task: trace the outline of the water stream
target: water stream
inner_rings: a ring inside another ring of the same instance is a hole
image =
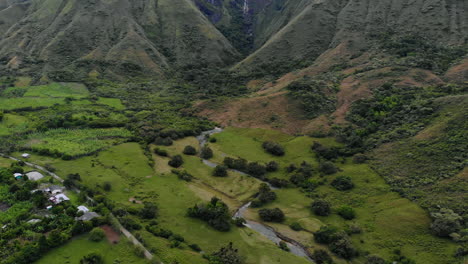
[[[303,257],[312,262],[313,262],[308,253],[306,249],[298,242],[286,237],[281,235],[272,228],[261,223],[245,219],[246,220],[245,226],[259,233],[275,243],[275,244],[279,244],[280,241],[284,241],[287,245],[291,253],[299,257]],[[207,131],[202,132],[197,138],[201,147],[203,147],[207,143],[208,137],[214,134],[224,131],[220,128],[215,128],[215,129]],[[233,216],[234,219],[239,217],[244,218],[245,213],[250,206],[252,202],[248,202],[240,207]],[[203,159],[203,163],[213,168],[219,165],[208,160]],[[241,171],[233,170],[243,175],[249,175]],[[269,186],[274,189],[271,185]]]

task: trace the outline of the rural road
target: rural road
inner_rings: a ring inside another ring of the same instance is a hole
[[[144,255],[149,260],[153,259],[153,256],[140,241],[133,236],[127,229],[123,227],[115,216],[111,213],[110,212],[110,217],[116,220],[115,222],[118,224],[119,231],[136,246],[140,247],[143,249]],[[27,162],[23,160],[7,155],[3,153],[0,153],[0,156],[16,161],[22,161],[28,166],[36,169],[48,174],[61,183],[65,180],[58,175],[48,170],[43,167],[33,163]],[[78,193],[80,192],[79,190],[74,188],[72,191],[74,191]],[[94,202],[94,201],[91,197],[87,197],[90,201]],[[163,264],[165,263],[159,262]]]

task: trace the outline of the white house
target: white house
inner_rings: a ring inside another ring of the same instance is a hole
[[[90,210],[86,207],[82,205],[77,207],[79,213],[80,211],[84,213],[90,212],[88,211]]]
[[[53,185],[43,189],[43,191],[54,195],[61,193],[63,193],[65,189],[65,187],[63,186]]]
[[[34,171],[26,173],[26,177],[27,176],[29,180],[36,181],[41,180],[39,179],[45,178],[43,177],[45,176],[40,173],[36,171]]]
[[[70,199],[64,194],[59,194],[49,198],[49,200],[55,204],[58,204],[64,201],[69,201]]]
[[[31,155],[27,153],[24,153],[20,156],[23,158],[29,158]]]

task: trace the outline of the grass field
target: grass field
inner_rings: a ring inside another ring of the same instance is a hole
[[[46,150],[50,153],[55,153],[69,155],[73,157],[76,156],[88,154],[112,145],[123,142],[132,136],[130,131],[119,128],[112,128],[108,129],[79,129],[75,130],[63,129],[57,129],[30,134],[26,140],[23,146],[38,152],[42,150]]]
[[[357,219],[350,221],[344,220],[335,213],[328,217],[316,217],[309,208],[313,199],[309,198],[297,188],[292,188],[276,190],[278,199],[266,207],[280,207],[285,213],[287,218],[284,224],[271,224],[278,230],[314,249],[322,246],[314,244],[311,233],[293,231],[286,225],[295,222],[300,222],[308,231],[315,231],[325,224],[330,224],[344,229],[351,223],[359,225],[363,229],[363,233],[352,237],[354,245],[362,251],[376,253],[388,259],[395,249],[401,249],[404,255],[408,256],[420,263],[456,263],[453,254],[457,245],[447,240],[432,236],[429,229],[430,221],[429,214],[417,205],[391,191],[390,186],[366,164],[355,164],[348,160],[343,164],[337,163],[342,171],[335,175],[325,176],[326,184],[317,188],[314,192],[315,196],[324,198],[331,202],[333,210],[343,205],[348,205],[356,209]],[[259,129],[247,129],[230,128],[215,136],[218,142],[210,144],[215,151],[215,160],[221,160],[221,153],[246,158],[253,161],[266,162],[276,159],[283,167],[291,163],[299,164],[303,160],[313,163],[314,167],[318,164],[310,147],[314,140],[328,146],[337,145],[331,139],[315,139],[303,137],[293,138],[270,131],[263,131]],[[352,191],[341,192],[334,189],[328,184],[338,175],[345,175],[351,177],[356,186]],[[278,158],[264,152],[260,144],[265,140],[273,140],[281,143],[286,148],[286,156]],[[257,209],[250,209],[249,217],[259,222]],[[283,169],[271,175],[286,177]]]
[[[67,263],[74,264],[78,263],[82,257],[91,253],[96,252],[100,254],[104,259],[105,264],[125,263],[134,264],[144,264],[149,263],[148,261],[135,255],[133,251],[133,246],[125,239],[121,239],[118,244],[112,244],[105,240],[98,242],[92,242],[88,240],[88,236],[84,235],[73,239],[64,245],[49,252],[35,264],[58,264]]]
[[[5,115],[2,121],[0,121],[0,136],[4,136],[13,134],[18,133],[26,132],[30,127],[31,123],[30,125],[28,118],[22,116],[10,114],[5,114]]]
[[[25,108],[30,107],[34,108],[41,107],[48,107],[52,106],[56,104],[62,104],[65,102],[63,98],[44,98],[26,97],[23,97],[19,98],[0,98],[0,110],[9,110]]]

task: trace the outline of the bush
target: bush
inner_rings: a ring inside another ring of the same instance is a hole
[[[288,181],[284,179],[280,179],[275,177],[275,178],[268,179],[268,181],[273,187],[280,188],[288,187],[289,186],[289,182]]]
[[[361,164],[366,162],[368,159],[368,157],[366,155],[359,153],[353,156],[353,162],[357,164]]]
[[[197,150],[192,146],[189,145],[185,147],[183,151],[183,154],[188,155],[195,155],[197,154]]]
[[[173,144],[173,140],[171,138],[167,137],[163,138],[164,137],[158,137],[157,139],[156,137],[155,143],[156,145],[165,146],[171,146]]]
[[[155,154],[163,157],[167,157],[168,156],[168,152],[165,150],[159,148],[155,148],[154,151]]]
[[[190,182],[194,177],[186,171],[184,169],[183,171],[175,169],[172,169],[171,172],[177,175],[179,179]]]
[[[90,233],[89,238],[88,238],[90,241],[97,242],[101,241],[105,236],[105,235],[104,231],[100,228],[96,227],[97,228],[93,228]]]
[[[111,191],[112,187],[111,183],[109,182],[105,182],[103,185],[103,189],[108,192]]]
[[[354,209],[348,206],[341,206],[337,211],[339,215],[343,218],[347,220],[351,220],[355,218],[355,213]]]
[[[430,214],[434,220],[431,226],[432,231],[438,236],[443,237],[447,237],[451,234],[459,231],[461,227],[462,217],[455,213],[450,209],[442,208],[439,212]]]
[[[218,177],[224,177],[228,176],[228,174],[227,167],[226,167],[222,165],[217,165],[219,166],[216,166],[213,172],[213,176]]]
[[[201,158],[206,159],[211,159],[213,157],[213,153],[212,149],[206,146],[204,146],[201,150],[201,155],[200,153]]]
[[[266,170],[265,166],[262,165],[257,162],[252,162],[247,165],[247,172],[251,175],[255,177],[260,178],[266,174]]]
[[[91,253],[85,256],[80,260],[80,264],[104,264],[104,260],[102,256],[96,253]]]
[[[367,257],[366,260],[365,264],[386,264],[386,261],[380,257],[375,255],[371,255]]]
[[[326,216],[330,215],[331,211],[331,206],[329,202],[324,200],[323,200],[319,199],[321,200],[316,200],[311,204],[311,208],[313,212],[317,215],[322,216]]]
[[[357,252],[352,245],[347,235],[345,234],[340,233],[335,236],[333,240],[330,244],[329,246],[331,251],[340,257],[344,258],[345,259],[350,259],[356,256],[357,256]]]
[[[244,257],[240,256],[237,249],[233,248],[233,245],[231,241],[227,247],[223,247],[218,251],[206,256],[206,258],[208,258],[210,264],[240,264],[244,263]]]
[[[278,245],[279,245],[280,249],[284,250],[285,251],[290,251],[289,247],[287,245],[284,241],[280,241]]]
[[[264,141],[266,142],[263,142],[262,146],[264,149],[264,150],[273,155],[278,156],[284,156],[285,152],[283,147],[279,144],[275,142],[268,141]]]
[[[327,161],[320,163],[319,167],[319,171],[327,175],[330,175],[335,173],[338,172],[338,169],[333,162]]]
[[[246,221],[244,218],[240,217],[237,217],[233,219],[233,223],[238,227],[243,227],[246,225],[243,225],[247,222]]]
[[[320,249],[316,250],[315,250],[312,255],[312,259],[318,264],[329,264],[333,263],[332,259],[328,253],[327,251]]]
[[[270,172],[274,172],[278,170],[279,169],[279,165],[278,163],[274,161],[270,161],[270,162],[266,164],[266,171]]]
[[[284,221],[285,217],[285,216],[281,209],[277,208],[273,208],[275,209],[263,209],[259,210],[259,214],[260,218],[264,221],[271,222],[280,222]]]
[[[196,252],[199,252],[203,250],[196,244],[190,244],[189,247]]]
[[[158,209],[156,205],[150,202],[145,202],[143,207],[140,212],[140,216],[145,219],[152,219],[156,217],[157,215]]]
[[[331,184],[334,188],[340,191],[345,191],[354,188],[354,184],[349,176],[339,176],[333,180]]]
[[[303,230],[303,228],[301,224],[297,222],[294,222],[289,225],[291,229],[295,231],[299,231]]]
[[[217,197],[213,197],[209,203],[205,204],[195,205],[194,207],[187,209],[187,215],[190,217],[198,218],[207,222],[211,226],[216,229],[220,231],[229,231],[231,227],[230,224],[231,217],[230,215],[228,206]]]
[[[180,167],[183,163],[183,160],[181,156],[180,155],[176,155],[171,158],[171,159],[168,163],[169,166],[176,168]]]
[[[314,232],[314,240],[318,243],[324,244],[328,244],[332,242],[334,240],[335,234],[336,234],[338,230],[334,227],[328,226],[323,226],[316,232]]]

